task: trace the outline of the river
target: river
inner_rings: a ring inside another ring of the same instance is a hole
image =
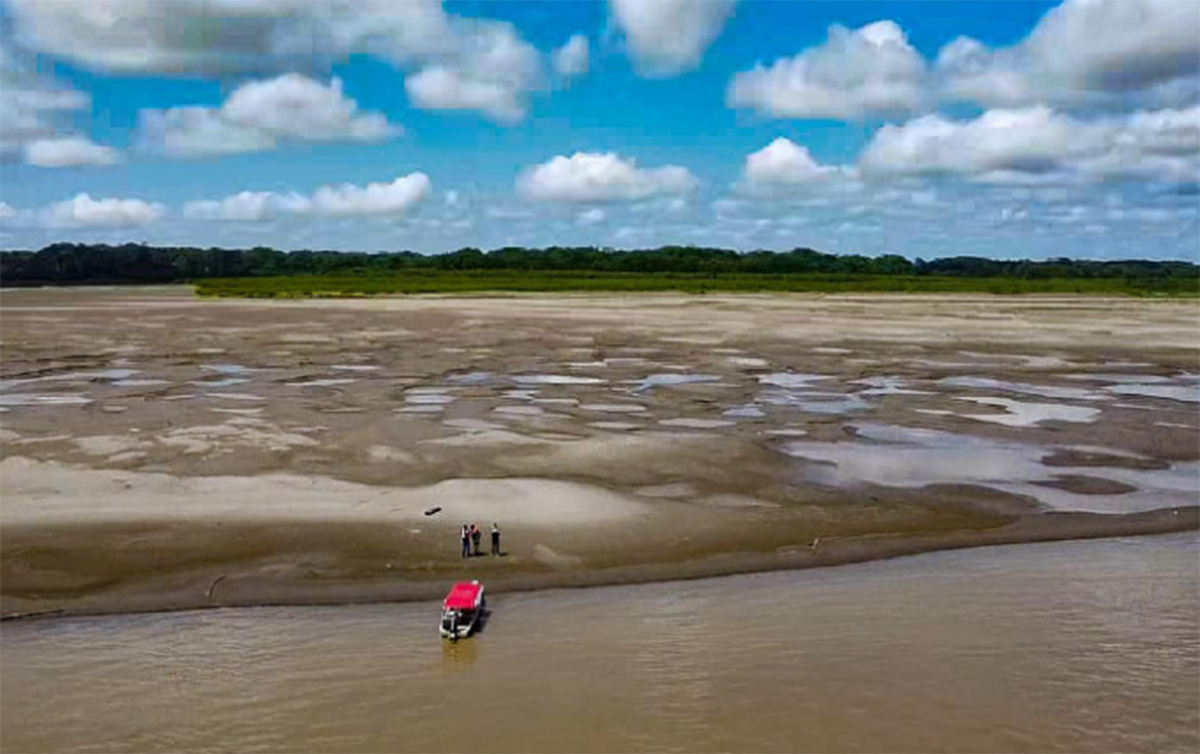
[[[1200,536],[1188,534],[988,548],[939,553],[853,566],[660,584],[494,595],[490,620],[480,634],[455,646],[437,639],[437,604],[419,603],[318,608],[264,608],[14,622],[0,630],[0,748],[7,752],[68,751],[1196,751],[1200,746]]]

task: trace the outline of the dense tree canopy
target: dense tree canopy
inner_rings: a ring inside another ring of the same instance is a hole
[[[211,278],[264,277],[285,275],[388,274],[410,270],[482,270],[724,274],[824,274],[1036,279],[1060,278],[1191,279],[1200,284],[1200,265],[1180,261],[1002,260],[969,256],[912,261],[897,255],[868,256],[831,254],[804,248],[783,252],[757,251],[743,253],[727,249],[683,246],[641,250],[618,250],[593,247],[501,248],[486,252],[471,247],[435,256],[406,251],[373,253],[299,250],[288,252],[262,247],[243,250],[160,247],[132,244],[118,246],[60,243],[36,251],[0,251],[0,285],[7,286],[185,282]]]

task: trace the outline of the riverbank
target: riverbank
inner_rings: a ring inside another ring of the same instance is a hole
[[[278,475],[253,478],[188,478],[82,469],[10,458],[0,464],[5,506],[0,536],[0,612],[3,618],[155,611],[227,606],[339,604],[434,599],[454,580],[480,578],[495,592],[636,583],[841,565],[941,550],[1008,544],[1191,531],[1200,527],[1200,508],[1183,507],[1120,515],[1073,512],[1035,512],[956,500],[951,490],[931,493],[923,513],[899,500],[879,501],[869,510],[845,498],[843,514],[746,506],[702,511],[666,499],[634,498],[586,485],[548,480],[455,480],[424,488],[376,488],[332,480]],[[458,557],[458,519],[505,521],[501,556]]]

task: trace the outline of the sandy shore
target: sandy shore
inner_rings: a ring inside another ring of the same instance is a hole
[[[0,612],[6,615],[429,598],[460,577],[482,578],[494,590],[586,585],[837,564],[945,548],[1195,529],[1200,481],[1200,351],[1196,302],[1129,299],[851,296],[536,296],[292,302],[198,301],[182,289],[5,291],[0,300]],[[502,525],[504,557],[459,558],[457,531],[463,521]]]

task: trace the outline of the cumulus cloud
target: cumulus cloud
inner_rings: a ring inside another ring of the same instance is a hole
[[[945,99],[977,101],[986,106],[1008,106],[1041,103],[1069,106],[1120,100],[1141,91],[1160,99],[1195,98],[1200,70],[1200,5],[1192,0],[1068,0],[1047,13],[1028,36],[1015,46],[993,50],[971,38],[958,38],[940,52],[936,67]]]
[[[731,107],[751,109],[772,117],[856,120],[874,116],[914,115],[931,109],[939,103],[972,102],[988,107],[1014,108],[1040,104],[1075,110],[1095,106],[1123,109],[1178,107],[1194,103],[1200,95],[1200,4],[1193,0],[1068,0],[1047,13],[1027,37],[1012,47],[992,48],[970,37],[959,37],[943,47],[931,65],[922,58],[893,21],[880,21],[855,30],[832,26],[826,43],[734,76],[726,98]]]
[[[315,214],[333,216],[374,215],[400,215],[429,195],[433,185],[425,173],[416,172],[396,179],[390,183],[371,183],[364,187],[348,184],[321,187],[311,196],[310,211]]]
[[[569,157],[559,156],[525,171],[517,179],[517,189],[524,197],[544,201],[589,202],[643,199],[654,195],[688,193],[697,187],[698,181],[686,168],[672,165],[649,169],[639,168],[634,159],[625,159],[614,153],[592,153],[578,152]]]
[[[142,148],[178,157],[198,157],[270,150],[277,146],[277,138],[268,131],[240,126],[223,118],[219,109],[200,107],[176,107],[165,110],[144,110],[140,113],[137,139]]]
[[[780,136],[762,149],[747,156],[743,170],[741,189],[748,191],[819,183],[838,178],[853,178],[856,172],[851,167],[822,165],[815,161],[807,148]]]
[[[189,219],[225,221],[261,221],[270,218],[277,207],[277,196],[271,192],[258,192],[244,191],[220,200],[207,200],[188,202],[183,209],[183,216]]]
[[[825,44],[804,51],[793,57],[779,59],[768,68],[760,64],[753,69],[736,75],[728,87],[727,100],[731,107],[752,109],[773,117],[850,120],[857,120],[876,115],[907,114],[919,111],[926,105],[926,66],[920,55],[909,43],[903,30],[893,22],[884,20],[853,30],[836,25],[830,28]]]
[[[341,80],[335,77],[328,86],[298,74],[290,73],[269,80],[248,82],[234,90],[221,107],[221,115],[231,123],[242,127],[259,129],[278,136],[314,141],[327,140],[378,141],[397,133],[399,128],[388,123],[382,113],[360,112],[356,101],[345,96]]]
[[[589,45],[588,38],[581,34],[574,34],[564,45],[553,52],[552,62],[555,72],[562,76],[569,78],[578,76],[587,72],[589,67]]]
[[[737,0],[609,0],[614,21],[624,35],[628,51],[638,72],[648,77],[669,77],[698,67],[706,49],[719,35],[734,11]]]
[[[84,136],[69,136],[67,137],[38,139],[25,145],[24,149],[25,161],[30,164],[47,168],[111,165],[119,161],[118,152],[114,148],[98,145]]]
[[[88,68],[118,72],[215,75],[238,71],[263,70],[295,56],[343,56],[356,52],[370,52],[399,60],[443,51],[450,41],[453,19],[444,12],[439,0],[208,0],[174,0],[169,5],[141,0],[9,0],[8,4],[18,36],[34,40],[39,49]]]
[[[219,108],[187,107],[142,111],[139,126],[139,141],[147,149],[186,157],[259,151],[275,148],[282,141],[344,141],[377,142],[402,132],[401,127],[388,123],[383,114],[360,111],[356,101],[344,95],[341,81],[335,78],[327,85],[291,72],[272,79],[245,83],[234,90]]]
[[[183,207],[183,215],[189,219],[215,221],[254,222],[264,221],[286,214],[328,217],[377,216],[400,216],[426,198],[432,192],[432,184],[426,173],[417,172],[397,178],[389,183],[371,183],[365,186],[349,184],[321,187],[308,196],[293,192],[287,193],[245,191],[217,200],[190,201]]]
[[[7,159],[22,156],[30,145],[36,142],[70,136],[74,130],[73,121],[81,113],[87,111],[91,99],[86,93],[74,90],[39,71],[32,57],[12,48],[0,38],[0,157]],[[53,148],[41,147],[38,153],[47,157],[45,150]],[[98,153],[89,155],[94,158]]]
[[[517,91],[500,82],[466,77],[458,70],[435,65],[405,79],[405,91],[414,106],[421,109],[446,110],[479,110],[497,122],[510,123],[518,121],[526,115],[526,106]]]
[[[957,174],[993,182],[1051,182],[1136,177],[1168,182],[1200,179],[1200,105],[1187,109],[1135,113],[1130,116],[1083,121],[1041,105],[1027,108],[990,110],[970,121],[949,120],[939,115],[928,115],[901,125],[886,125],[878,131],[861,154],[859,164],[867,175]]]
[[[10,4],[17,33],[45,51],[91,69],[129,73],[158,73],[219,76],[234,72],[262,72],[343,59],[356,53],[375,56],[420,76],[415,85],[419,107],[481,110],[490,117],[525,110],[524,98],[542,85],[542,60],[537,50],[520,38],[511,24],[487,19],[468,18],[446,13],[438,0],[173,0],[168,4],[138,0],[15,0]],[[480,91],[505,90],[482,98]],[[503,99],[507,106],[498,110],[494,103]],[[470,102],[483,102],[483,108],[471,108]]]
[[[496,22],[475,22],[461,32],[458,47],[452,54],[431,56],[431,62],[416,74],[408,77],[405,83],[406,92],[414,106],[425,109],[450,110],[478,110],[493,120],[502,123],[511,123],[522,119],[528,110],[527,95],[542,86],[544,77],[542,61],[536,49],[521,39],[511,24]]]
[[[35,224],[51,228],[117,228],[141,226],[154,222],[165,214],[166,209],[163,205],[138,199],[121,199],[113,198],[93,199],[88,193],[80,193],[73,198],[52,204],[34,215]]]

